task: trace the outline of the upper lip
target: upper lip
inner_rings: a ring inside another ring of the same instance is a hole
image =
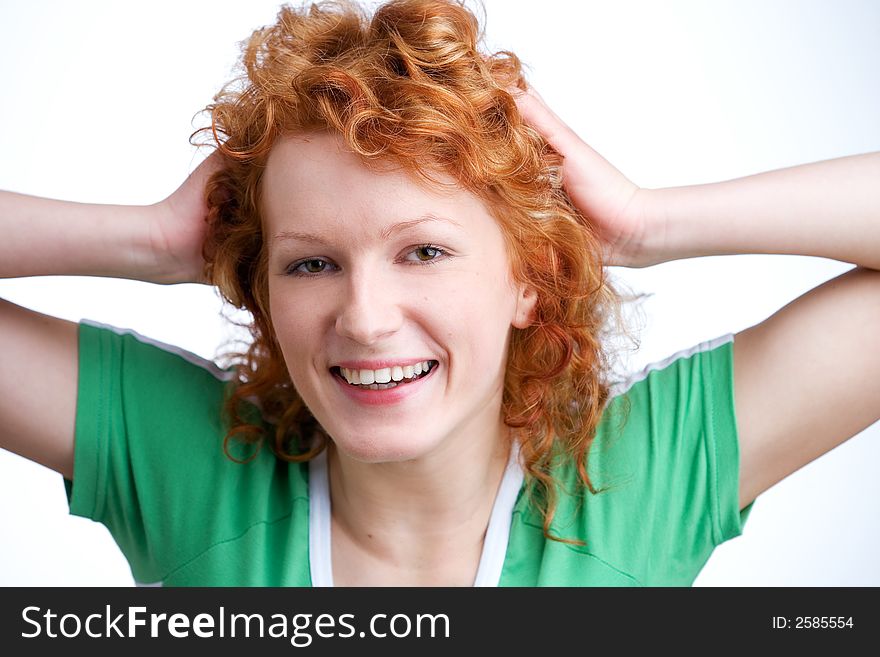
[[[360,360],[341,361],[330,367],[343,367],[349,369],[357,369],[376,370],[388,368],[395,366],[403,367],[426,361],[437,360],[430,358],[402,358],[398,359]]]

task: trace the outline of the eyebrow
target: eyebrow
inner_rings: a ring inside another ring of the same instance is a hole
[[[392,225],[384,229],[380,234],[380,240],[388,240],[397,233],[413,228],[423,223],[436,222],[443,222],[452,224],[460,228],[463,228],[459,223],[451,219],[430,213],[427,213],[414,219],[400,222]],[[300,241],[328,245],[330,244],[330,240],[321,235],[294,231],[283,231],[276,234],[273,238],[273,242],[282,241]]]

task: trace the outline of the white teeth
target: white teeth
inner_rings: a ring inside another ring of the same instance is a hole
[[[339,368],[342,375],[349,384],[371,386],[378,384],[387,384],[413,378],[430,370],[430,361],[423,361],[414,365],[400,366],[394,366],[377,370]]]

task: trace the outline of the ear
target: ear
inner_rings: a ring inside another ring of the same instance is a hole
[[[533,323],[535,308],[538,298],[536,290],[530,286],[520,286],[518,293],[514,318],[512,325],[517,328],[523,329],[529,327]]]

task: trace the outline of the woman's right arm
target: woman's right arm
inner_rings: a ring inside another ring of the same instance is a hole
[[[218,164],[213,156],[197,168],[173,195],[151,206],[94,205],[46,199],[9,192],[0,193],[0,278],[58,275],[101,276],[141,280],[161,284],[204,282],[201,247],[205,234],[204,182]],[[0,426],[0,446],[54,470],[72,480],[78,368],[78,324],[46,315],[0,299]]]

